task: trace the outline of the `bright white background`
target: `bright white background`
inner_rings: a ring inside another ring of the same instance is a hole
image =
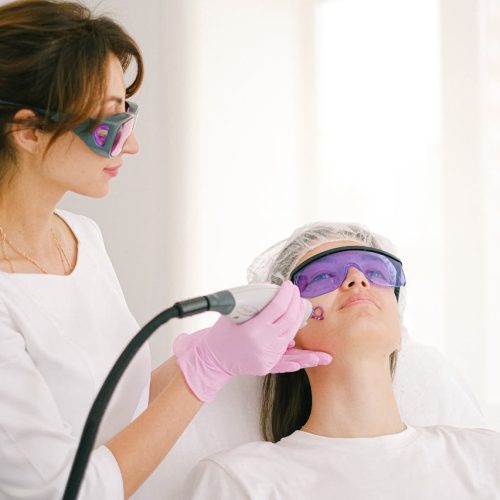
[[[85,3],[121,21],[142,47],[146,63],[146,82],[136,99],[141,108],[137,131],[143,150],[136,156],[127,160],[107,199],[95,201],[68,196],[61,206],[92,216],[100,225],[131,308],[141,324],[177,300],[246,283],[246,268],[254,256],[302,224],[317,219],[361,222],[394,240],[404,261],[408,282],[407,324],[412,338],[438,347],[462,373],[481,402],[492,426],[500,431],[500,261],[500,42],[500,2],[496,0],[322,0],[100,0]],[[168,355],[174,334],[210,324],[217,316],[209,313],[163,327],[151,341],[156,364]]]

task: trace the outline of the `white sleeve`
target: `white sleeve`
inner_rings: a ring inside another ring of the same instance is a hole
[[[61,498],[79,441],[72,435],[70,425],[63,420],[49,388],[28,353],[22,335],[12,327],[4,304],[0,303],[0,498],[42,500]],[[104,499],[111,500],[124,499],[123,482],[118,465],[111,452],[104,446],[99,446],[91,455],[78,500]],[[61,365],[61,377],[64,377],[64,369]]]
[[[239,480],[218,463],[211,459],[204,459],[197,464],[187,477],[184,486],[181,500],[251,500],[251,496]]]

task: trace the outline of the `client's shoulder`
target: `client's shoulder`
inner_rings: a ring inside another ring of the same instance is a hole
[[[480,428],[466,428],[444,425],[432,426],[417,428],[424,439],[431,443],[436,443],[449,449],[464,450],[471,454],[478,454],[478,456],[493,455],[500,458],[500,433],[492,429]]]
[[[277,443],[262,441],[256,441],[247,443],[225,451],[219,452],[204,459],[238,475],[242,474],[247,475],[250,473],[257,476],[263,473],[263,470],[270,470],[269,466],[271,463],[273,472],[278,478],[282,473],[286,476],[289,472],[289,464],[296,461],[300,462],[303,455],[303,450],[300,443],[295,442],[297,433],[293,433],[292,435],[284,438]]]
[[[426,435],[435,435],[448,436],[457,438],[484,439],[496,440],[500,441],[500,433],[493,429],[481,428],[468,428],[446,425],[435,425],[433,426],[417,427],[418,431]]]
[[[279,475],[280,464],[284,463],[287,452],[281,445],[281,443],[275,443],[263,441],[254,441],[236,447],[231,449],[214,454],[206,458],[202,462],[215,464],[226,471],[237,476],[260,475],[265,470],[269,470],[269,464],[273,464],[273,470],[275,474]]]
[[[246,461],[247,463],[251,461],[261,461],[268,458],[271,454],[279,453],[279,447],[277,444],[265,441],[255,441],[253,442],[249,442],[230,449],[213,454],[208,459],[222,466],[226,464],[233,464],[237,461]]]
[[[192,500],[197,499],[216,498],[209,493],[217,491],[217,499],[254,498],[255,484],[270,483],[276,479],[283,479],[289,471],[281,470],[282,460],[276,457],[277,445],[272,443],[261,441],[247,443],[228,450],[219,452],[202,459],[193,469],[185,481],[182,498]]]

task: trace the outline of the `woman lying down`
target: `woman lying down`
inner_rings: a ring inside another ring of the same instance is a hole
[[[402,421],[393,392],[392,379],[401,345],[400,322],[403,307],[405,278],[400,260],[388,252],[393,249],[388,241],[358,225],[316,223],[296,230],[288,240],[279,243],[256,259],[249,270],[250,281],[270,281],[278,284],[288,279],[298,286],[302,296],[313,303],[313,312],[307,326],[299,331],[295,339],[297,347],[331,353],[334,360],[329,364],[292,373],[268,375],[264,381],[261,414],[261,428],[266,442],[253,442],[202,460],[187,478],[184,498],[189,499],[251,499],[255,500],[326,499],[433,499],[500,499],[500,434],[490,430],[457,428],[448,426],[412,427]]]

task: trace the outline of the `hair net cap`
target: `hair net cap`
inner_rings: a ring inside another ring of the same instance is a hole
[[[269,282],[279,285],[290,278],[290,274],[300,258],[313,249],[327,242],[346,241],[358,242],[362,245],[386,251],[396,255],[396,249],[393,243],[386,238],[369,230],[365,226],[355,223],[314,222],[298,228],[289,237],[275,244],[255,258],[247,270],[247,278],[249,283],[256,283]],[[406,302],[404,288],[401,288],[399,298],[399,311],[401,320]]]

